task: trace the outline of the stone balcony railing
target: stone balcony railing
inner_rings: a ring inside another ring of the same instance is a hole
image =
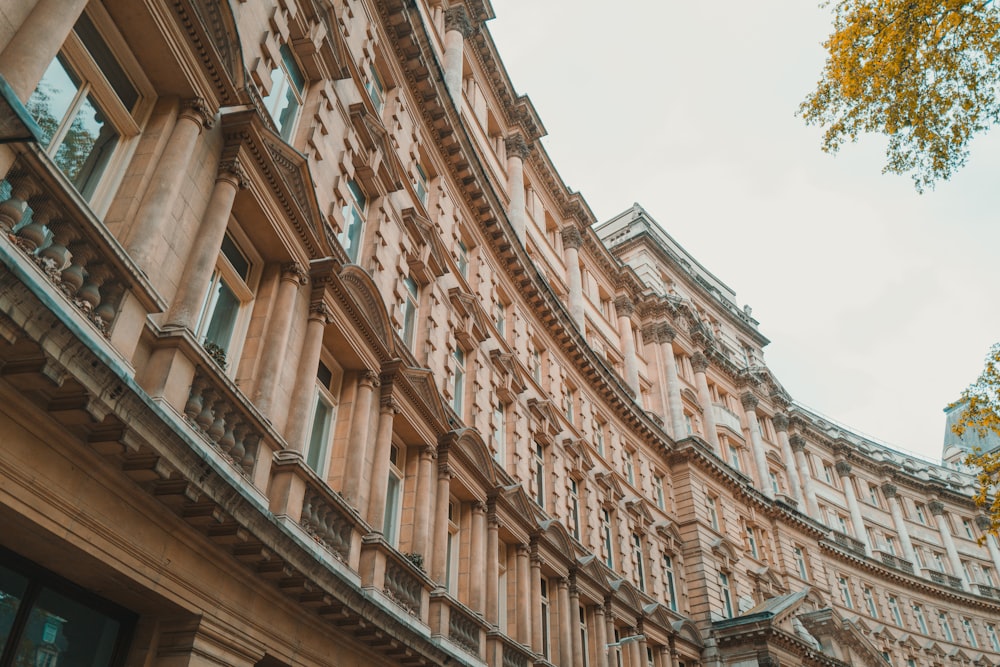
[[[913,574],[915,573],[913,565],[911,562],[884,551],[880,551],[875,554],[881,560],[884,565],[909,574]]]
[[[44,154],[29,150],[20,154],[0,185],[0,235],[23,256],[33,263],[48,282],[106,337],[110,337],[123,312],[128,312],[133,324],[120,328],[127,332],[135,331],[148,314],[162,311],[165,306],[113,236],[91,210],[84,199],[61,179],[58,170]]]
[[[962,579],[958,577],[942,572],[928,568],[923,568],[924,576],[935,583],[961,590],[963,589]]]
[[[712,408],[717,426],[723,426],[731,430],[733,433],[742,437],[742,428],[739,416],[732,412],[722,404],[717,403],[713,403]]]
[[[520,644],[496,630],[491,630],[487,636],[487,663],[492,667],[528,667],[535,664],[535,656],[528,647]]]
[[[980,583],[975,585],[976,588],[980,596],[990,598],[996,600],[1000,600],[1000,588],[998,588]]]
[[[848,550],[861,556],[865,556],[866,552],[865,543],[839,531],[830,530],[830,540],[839,546]]]
[[[481,660],[484,658],[484,642],[489,626],[480,615],[475,613],[456,600],[440,588],[431,593],[430,606],[430,625],[433,636],[445,638],[463,650]]]
[[[362,586],[367,589],[380,592],[406,612],[426,625],[429,621],[429,609],[430,593],[434,586],[429,577],[408,558],[391,547],[379,533],[370,533],[362,539],[359,569]]]

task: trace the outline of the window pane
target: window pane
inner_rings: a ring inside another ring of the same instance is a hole
[[[47,147],[69,111],[80,87],[78,79],[74,76],[61,57],[57,57],[49,66],[26,105],[28,110],[42,131],[42,145]]]
[[[37,667],[77,666],[100,667],[110,664],[120,628],[119,622],[91,608],[48,589],[43,589],[31,611],[23,634],[20,639],[13,664]]]
[[[208,324],[204,336],[204,342],[212,343],[227,351],[235,327],[239,306],[239,302],[233,292],[222,280],[218,280],[214,286],[215,295],[210,295],[210,300],[215,303],[209,315]]]
[[[249,278],[250,262],[232,239],[227,232],[224,236],[221,248],[222,253],[230,263],[238,275],[245,281]]]
[[[127,110],[132,111],[139,97],[137,92],[109,48],[85,12],[77,22],[74,29],[104,75]]]
[[[306,460],[307,465],[318,473],[321,465],[321,456],[328,437],[331,409],[321,396],[317,394],[313,420]]]
[[[400,481],[394,474],[390,474],[388,478],[386,498],[386,503],[383,526],[383,533],[387,541],[392,545],[396,545],[397,521],[397,510],[400,488]]]
[[[118,133],[111,125],[92,97],[88,96],[81,104],[54,157],[54,161],[72,182],[80,193],[88,197],[92,194],[101,174],[109,159],[118,139]]]
[[[285,95],[279,110],[279,115],[276,119],[282,138],[286,140],[290,139],[292,130],[299,106],[299,102],[294,89],[290,86],[286,88]]]
[[[0,650],[5,645],[27,586],[27,579],[8,569],[0,566]]]
[[[304,90],[305,84],[305,79],[299,67],[287,45],[282,45],[280,50],[285,68],[292,83],[297,91],[301,94]]]

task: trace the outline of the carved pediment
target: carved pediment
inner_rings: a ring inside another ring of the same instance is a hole
[[[327,8],[328,3],[311,0],[306,0],[299,3],[300,10],[289,23],[289,38],[294,50],[310,80],[317,81],[331,79],[335,80],[349,78],[350,72],[347,64],[350,57],[344,37],[336,27],[336,20]]]
[[[605,497],[603,504],[607,505],[616,506],[620,500],[624,497],[624,493],[618,481],[613,473],[607,471],[603,471],[595,474],[595,481]]]
[[[446,251],[433,224],[410,206],[402,211],[402,217],[405,229],[412,243],[414,250],[407,254],[407,261],[410,269],[417,281],[422,284],[428,284],[438,277],[442,276],[447,270]]]
[[[490,358],[501,380],[501,384],[497,388],[498,395],[501,401],[508,404],[514,402],[519,394],[525,391],[526,387],[525,377],[520,364],[513,353],[505,353],[498,349],[490,351]]]
[[[536,439],[544,445],[552,444],[552,437],[560,432],[559,417],[550,400],[530,398],[528,402],[529,413],[532,433]]]
[[[653,518],[646,505],[646,502],[641,498],[633,496],[625,500],[625,507],[634,528],[645,530],[645,527],[651,523]]]
[[[368,112],[363,103],[356,103],[349,106],[349,112],[352,126],[357,134],[363,150],[354,152],[354,166],[356,174],[366,192],[384,195],[402,188],[403,178],[403,170],[393,149],[387,132],[378,119]]]
[[[576,549],[568,532],[562,522],[557,519],[549,519],[540,523],[539,526],[542,532],[554,546],[557,552],[564,555],[571,560],[575,560]]]
[[[739,553],[727,539],[720,537],[710,543],[710,548],[712,552],[719,560],[720,568],[723,570],[731,571],[740,558]]]
[[[641,597],[639,592],[631,582],[622,578],[618,578],[609,582],[613,597],[628,610],[632,612],[636,615],[642,610],[646,603]]]
[[[583,443],[578,439],[567,439],[563,441],[563,446],[568,462],[568,466],[571,475],[577,479],[583,479],[588,471],[594,468],[594,462]]]
[[[678,530],[675,524],[668,520],[663,520],[655,523],[651,526],[657,533],[661,539],[667,552],[674,554],[679,553],[683,547],[683,543]]]
[[[454,332],[456,336],[464,347],[473,348],[487,339],[492,328],[488,317],[482,307],[479,299],[472,295],[465,292],[459,288],[455,287],[449,290],[449,300],[462,321],[462,327]]]
[[[433,373],[428,369],[406,367],[402,371],[403,376],[438,421],[447,428],[449,420],[434,379]]]
[[[306,221],[315,237],[327,241],[325,233],[326,228],[316,195],[316,189],[311,176],[306,158],[284,142],[272,136],[264,138],[264,142],[273,161],[292,198],[306,217]]]

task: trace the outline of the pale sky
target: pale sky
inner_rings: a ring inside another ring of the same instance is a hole
[[[831,29],[830,13],[810,0],[738,2],[547,0],[491,0],[497,17],[488,24],[517,92],[529,95],[549,134],[542,142],[567,185],[581,192],[601,222],[638,202],[681,244],[736,293],[740,305],[749,304],[769,344],[764,359],[790,394],[798,401],[860,433],[897,448],[939,459],[944,432],[943,407],[977,376],[990,345],[1000,339],[1000,309],[998,305],[1000,230],[1000,131],[975,139],[968,165],[936,190],[918,196],[909,177],[883,176],[884,139],[871,135],[831,156],[820,150],[821,130],[806,126],[794,113],[819,76],[825,56],[821,44]]]

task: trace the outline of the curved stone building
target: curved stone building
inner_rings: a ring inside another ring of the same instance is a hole
[[[1000,665],[1000,552],[972,502],[970,476],[875,444],[797,405],[763,361],[767,340],[733,291],[693,258],[637,205],[599,224],[581,196],[567,188],[538,140],[546,132],[529,99],[516,93],[489,33],[490,0],[0,0],[0,67],[14,105],[0,111],[0,228],[0,665],[125,667],[377,665],[430,666],[691,667],[695,665]],[[21,104],[37,123],[37,143],[16,132]]]

